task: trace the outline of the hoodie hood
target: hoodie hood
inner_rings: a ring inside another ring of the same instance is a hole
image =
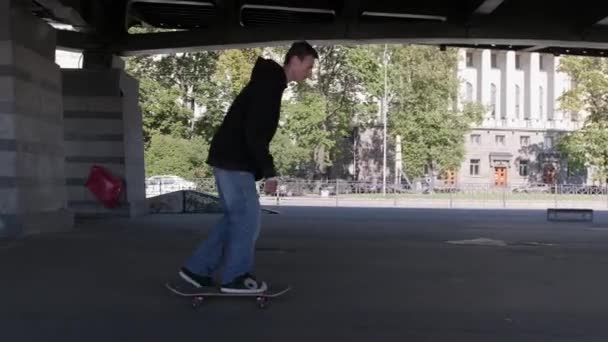
[[[269,82],[273,84],[279,85],[286,89],[287,85],[287,81],[284,69],[276,62],[272,60],[258,57],[252,71],[251,78],[251,82]]]

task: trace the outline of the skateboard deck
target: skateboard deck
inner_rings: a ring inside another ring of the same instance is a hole
[[[264,292],[258,293],[249,293],[245,294],[241,293],[226,293],[220,292],[219,288],[196,288],[188,284],[184,284],[171,282],[167,282],[165,285],[168,290],[177,295],[183,297],[192,298],[192,308],[198,308],[203,303],[206,298],[211,297],[244,297],[255,298],[259,308],[264,308],[268,306],[270,299],[278,297],[288,292],[292,288],[287,285],[269,285],[268,289]]]

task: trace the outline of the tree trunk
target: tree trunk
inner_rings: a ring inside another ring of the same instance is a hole
[[[429,160],[427,165],[428,165],[429,174],[430,182],[430,193],[433,193],[435,188],[435,172],[432,160]]]

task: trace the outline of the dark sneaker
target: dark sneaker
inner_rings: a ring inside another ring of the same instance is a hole
[[[254,276],[250,274],[245,274],[238,277],[231,282],[226,284],[221,285],[220,291],[226,293],[244,294],[257,293],[261,293],[267,290],[267,284],[264,282],[256,280]]]
[[[216,285],[212,278],[208,276],[202,276],[194,273],[190,271],[184,267],[182,267],[179,272],[179,276],[185,281],[194,286],[198,288],[203,287],[216,287]]]

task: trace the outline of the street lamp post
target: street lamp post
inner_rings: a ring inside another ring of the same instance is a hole
[[[383,97],[381,103],[381,108],[383,120],[383,195],[386,196],[386,187],[387,153],[387,92],[387,84],[388,86],[387,77],[387,63],[388,65],[387,56],[387,44],[385,44],[383,57],[384,75],[384,92]]]

